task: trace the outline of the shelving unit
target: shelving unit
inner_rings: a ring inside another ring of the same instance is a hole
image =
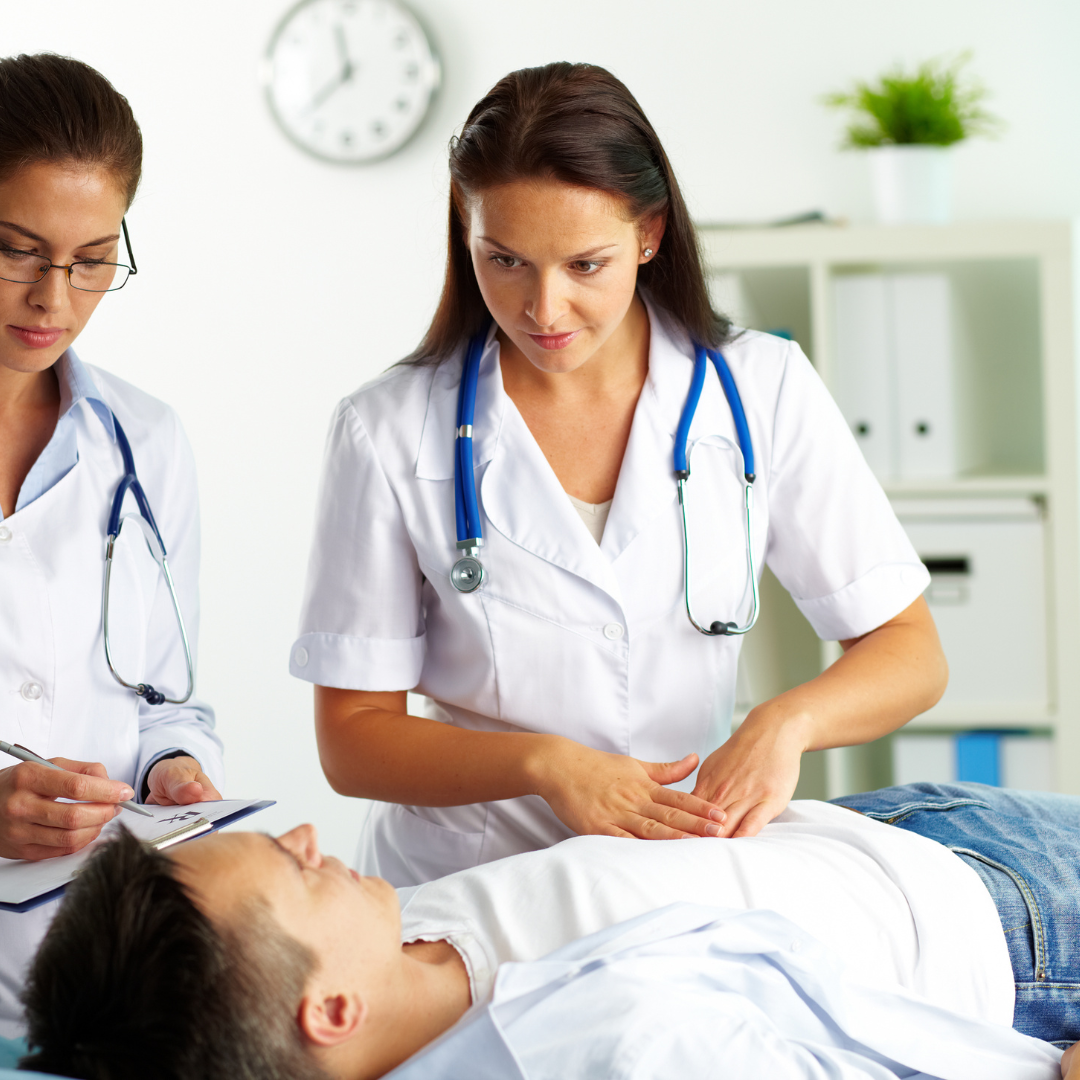
[[[949,275],[956,304],[963,311],[966,339],[956,358],[959,423],[972,467],[954,480],[890,481],[883,486],[892,500],[1030,499],[1041,514],[1044,538],[1047,694],[1036,702],[974,705],[946,700],[908,725],[909,730],[963,731],[972,729],[1017,728],[1053,734],[1057,791],[1080,793],[1080,481],[1078,474],[1077,334],[1074,320],[1078,283],[1078,235],[1073,221],[967,223],[944,226],[811,226],[766,230],[698,228],[718,303],[742,325],[789,334],[803,347],[828,386],[836,386],[832,284],[839,275],[872,271],[937,270]],[[761,622],[744,645],[743,710],[823,671],[840,654],[837,643],[820,642],[781,586],[765,571]],[[866,746],[806,756],[798,795],[819,798],[891,782],[890,746],[885,740]],[[1009,611],[1002,611],[1001,632],[1009,634]]]

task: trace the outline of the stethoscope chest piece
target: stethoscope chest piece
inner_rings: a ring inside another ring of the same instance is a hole
[[[450,582],[456,590],[463,593],[470,593],[476,590],[481,584],[484,578],[484,571],[483,566],[479,560],[471,556],[463,556],[453,565],[450,575]]]

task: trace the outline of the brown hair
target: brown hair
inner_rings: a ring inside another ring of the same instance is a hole
[[[714,348],[726,341],[731,324],[711,308],[697,237],[672,168],[656,133],[636,100],[622,82],[600,66],[559,62],[509,73],[473,108],[460,135],[450,143],[450,194],[448,248],[444,285],[436,313],[419,347],[405,362],[438,364],[482,328],[490,317],[478,286],[466,240],[466,204],[470,195],[491,187],[520,180],[548,178],[605,192],[623,201],[632,220],[643,221],[661,215],[667,220],[664,239],[654,259],[638,268],[638,281],[655,304],[693,339]]]
[[[0,58],[0,180],[6,179],[26,165],[42,161],[104,166],[118,181],[130,207],[142,174],[142,136],[129,104],[104,76],[86,64],[71,58],[46,53]]]
[[[317,961],[313,952],[280,929],[267,903],[256,895],[247,899],[225,928],[213,925],[174,875],[175,863],[123,830],[117,838],[102,846],[74,880],[32,963],[23,995],[30,1051],[19,1067],[88,1080],[237,1080],[329,1080],[305,1042],[296,1019],[298,1007]]]

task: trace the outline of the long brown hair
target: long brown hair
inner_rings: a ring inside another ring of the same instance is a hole
[[[697,237],[672,168],[656,133],[637,101],[622,82],[600,66],[559,62],[509,73],[473,108],[460,135],[451,141],[448,249],[444,285],[436,312],[420,345],[404,362],[438,364],[482,328],[490,317],[480,291],[466,242],[466,202],[475,192],[514,181],[543,178],[600,190],[622,200],[630,219],[640,222],[661,215],[667,220],[663,241],[654,259],[638,268],[638,282],[653,303],[697,342],[717,348],[728,338],[730,322],[711,308]]]
[[[0,180],[5,180],[26,165],[42,161],[102,166],[118,181],[129,207],[139,184],[142,164],[142,136],[127,99],[100,73],[81,61],[51,53],[0,58]]]

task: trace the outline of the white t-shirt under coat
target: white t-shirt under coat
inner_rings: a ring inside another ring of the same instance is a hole
[[[840,958],[847,975],[862,982],[905,988],[940,1006],[989,1022],[1011,1025],[1014,1005],[1014,982],[1005,939],[995,906],[977,874],[943,845],[825,802],[795,801],[756,837],[731,840],[646,841],[592,836],[571,839],[549,849],[488,864],[402,892],[402,941],[447,939],[460,951],[469,971],[475,1002],[488,999],[500,963],[538,959],[578,938],[668,904],[683,901],[735,909],[768,909],[779,912],[831,949]]]

